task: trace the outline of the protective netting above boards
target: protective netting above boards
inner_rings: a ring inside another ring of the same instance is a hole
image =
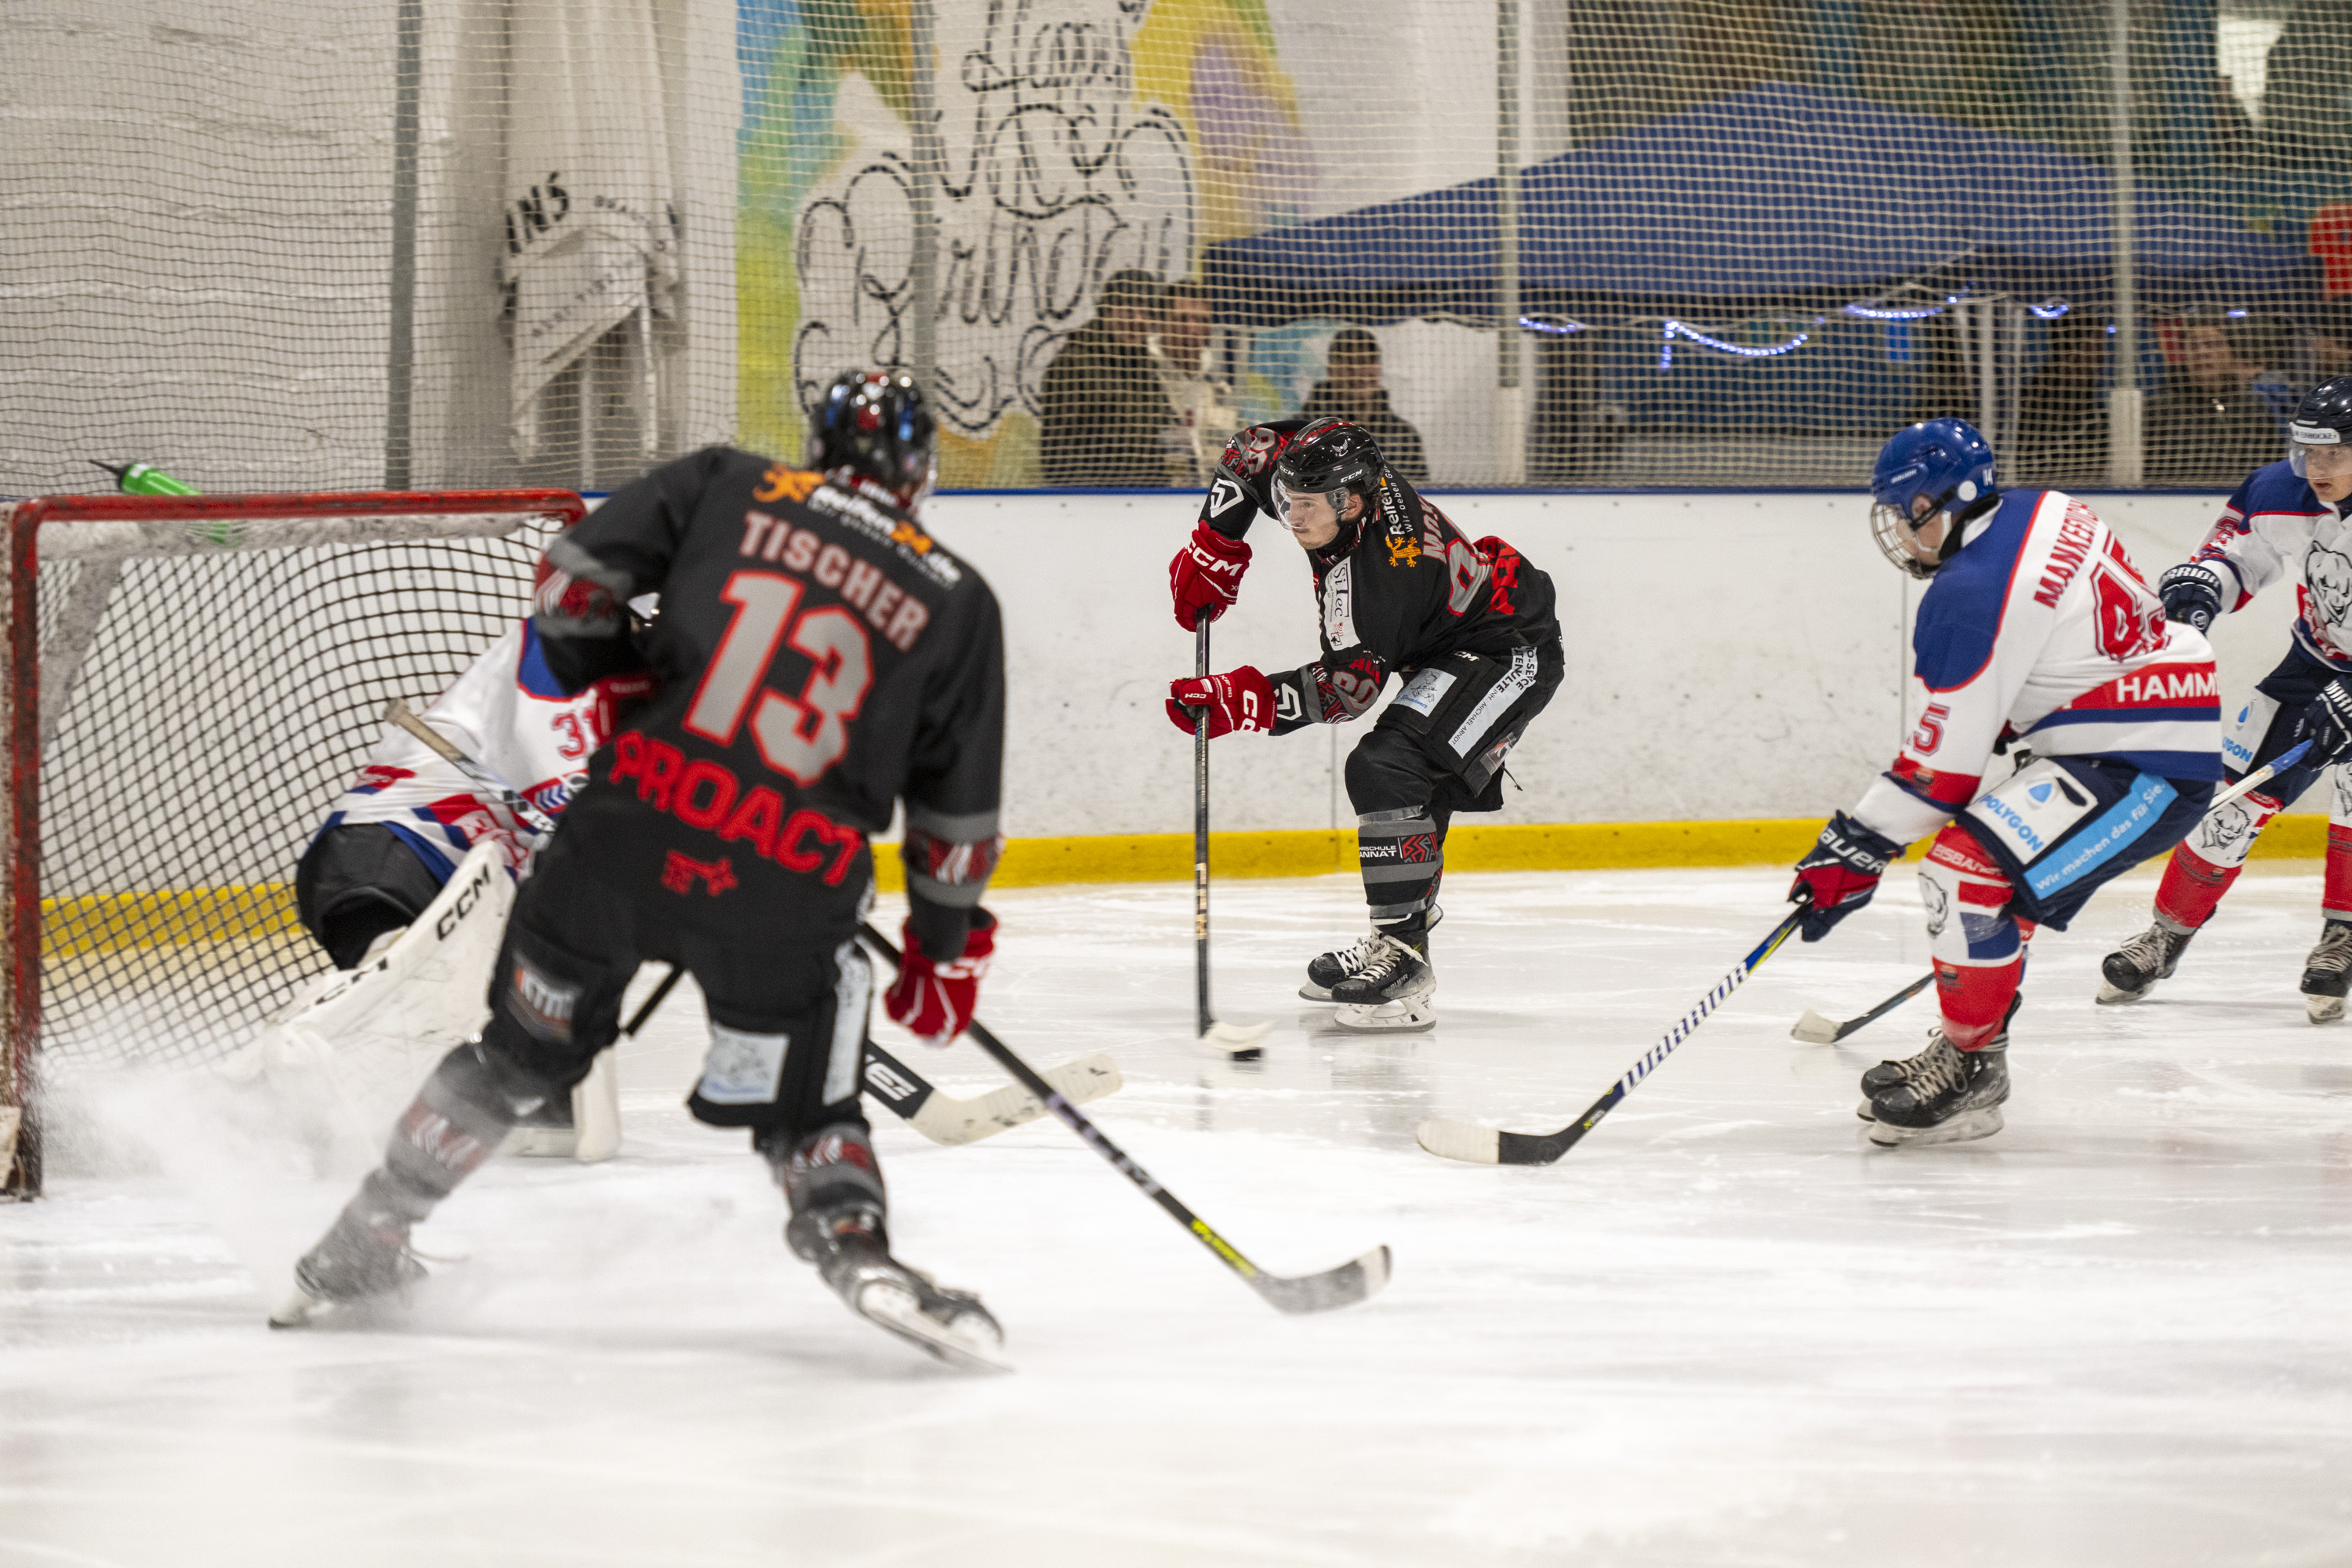
[[[941,416],[944,486],[1195,486],[1236,426],[1327,411],[1366,424],[1401,470],[1438,486],[1853,486],[1892,428],[1948,412],[1985,426],[2011,479],[2223,487],[2273,455],[2299,391],[2352,363],[2352,39],[2336,5],[2265,0],[87,0],[0,8],[7,247],[0,248],[0,492],[102,486],[90,460],[153,462],[206,489],[550,483],[600,489],[714,439],[798,457],[809,403],[844,368],[896,365],[920,379]]]

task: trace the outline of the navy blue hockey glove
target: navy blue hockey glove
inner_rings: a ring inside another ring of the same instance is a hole
[[[1814,849],[1797,863],[1789,900],[1806,906],[1801,921],[1801,939],[1808,942],[1820,941],[1842,918],[1869,902],[1886,868],[1901,852],[1902,846],[1853,821],[1842,811],[1832,817],[1822,830]]]
[[[2352,750],[2352,685],[2343,677],[2330,681],[2299,716],[2294,740],[2310,739],[2315,742],[2303,765],[2314,769],[2335,762]]]
[[[2199,563],[2192,562],[2172,566],[2161,575],[2158,591],[2168,620],[2188,624],[2203,633],[2221,612],[2223,583],[2217,572]]]

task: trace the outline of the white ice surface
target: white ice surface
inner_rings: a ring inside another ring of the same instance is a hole
[[[987,1295],[1022,1371],[993,1380],[953,1375],[847,1314],[780,1245],[781,1203],[740,1136],[698,1128],[679,1108],[701,1047],[690,987],[622,1058],[628,1146],[613,1163],[494,1163],[417,1235],[450,1265],[407,1320],[365,1330],[270,1334],[261,1319],[380,1133],[290,1140],[248,1101],[189,1084],[78,1093],[47,1202],[0,1209],[0,1564],[2323,1564],[2352,1563],[2352,1029],[2308,1026],[2294,986],[2317,925],[2315,876],[2249,876],[2156,1002],[2117,1010],[2090,1004],[2097,957],[2144,921],[2149,879],[2135,878],[2041,945],[2016,1033],[2009,1130],[1983,1143],[1887,1152],[1857,1140],[1855,1072],[1917,1045],[1926,999],[1835,1049],[1787,1038],[1804,1007],[1851,1017],[1925,967],[1908,876],[1820,947],[1788,946],[1560,1165],[1536,1171],[1446,1164],[1414,1148],[1412,1128],[1432,1112],[1547,1131],[1577,1114],[1777,918],[1785,872],[1451,877],[1437,1031],[1414,1038],[1340,1037],[1292,994],[1304,957],[1358,929],[1352,881],[1224,883],[1217,891],[1218,1004],[1228,1018],[1276,1022],[1262,1065],[1222,1065],[1192,1056],[1189,888],[1013,891],[982,1016],[1038,1061],[1112,1049],[1128,1087],[1088,1110],[1153,1173],[1265,1268],[1303,1272],[1390,1242],[1397,1277],[1374,1302],[1320,1318],[1278,1316],[1059,1125],[1043,1121],[965,1150],[933,1147],[877,1112],[901,1255]],[[969,1045],[931,1057],[883,1026],[892,1047],[965,1093],[1002,1081]]]

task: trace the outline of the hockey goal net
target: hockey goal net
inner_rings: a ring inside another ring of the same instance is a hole
[[[585,509],[569,490],[206,495],[199,497],[58,496],[0,504],[7,539],[10,788],[6,796],[5,1048],[0,1048],[0,1191],[23,1197],[40,1189],[40,1086],[82,1068],[200,1066],[227,1056],[328,963],[296,921],[292,871],[325,811],[376,742],[392,698],[423,707],[528,610],[532,569],[546,539]]]

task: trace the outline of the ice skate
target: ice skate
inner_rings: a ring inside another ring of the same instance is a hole
[[[1412,943],[1382,933],[1373,938],[1374,951],[1363,970],[1333,986],[1331,999],[1341,1007],[1335,1020],[1340,1027],[1359,1032],[1417,1031],[1433,1027],[1436,1017],[1433,1005],[1435,973],[1420,949],[1426,938]]]
[[[1307,978],[1297,993],[1302,999],[1326,1003],[1333,1001],[1332,987],[1364,972],[1378,951],[1381,939],[1376,932],[1364,936],[1349,946],[1318,955],[1307,965]]]
[[[1985,1138],[2000,1131],[2004,1123],[2000,1107],[2009,1095],[2005,1046],[1990,1045],[1974,1052],[1961,1052],[1937,1031],[1927,1050],[1905,1064],[1909,1076],[1875,1092],[1869,1100],[1870,1142],[1884,1147],[1940,1143]]]
[[[2099,1004],[2116,1004],[2136,1001],[2145,997],[2158,981],[2170,978],[2195,931],[2177,931],[2158,920],[2146,931],[2131,938],[2104,960],[2096,1000]]]
[[[295,1265],[295,1291],[268,1320],[273,1330],[309,1326],[327,1318],[387,1300],[404,1300],[427,1273],[409,1246],[409,1226],[387,1216],[362,1217],[348,1207],[324,1237]]]
[[[1307,983],[1297,992],[1302,999],[1319,1002],[1333,1002],[1332,987],[1360,973],[1370,964],[1378,950],[1380,935],[1376,931],[1346,948],[1320,954],[1309,962]],[[1422,938],[1416,945],[1425,962],[1429,961],[1426,931],[1444,919],[1442,910],[1433,906],[1429,910]]]
[[[2352,990],[2352,922],[2331,920],[2325,922],[2322,937],[2308,956],[2299,988],[2305,998],[2307,1017],[2314,1024],[2336,1021],[2345,1016],[2347,988]]]
[[[1859,1081],[1864,1096],[1857,1109],[1857,1115],[1864,1122],[1874,1120],[1872,1100],[1878,1093],[1916,1078],[1924,1068],[1944,1039],[1939,1026],[1928,1030],[1928,1044],[1920,1051],[1906,1058],[1888,1058],[1864,1071]],[[1982,1048],[1990,1050],[2006,1050],[2009,1039],[2008,1030],[2022,1004],[2021,994],[2012,996],[2004,1014],[2000,1029]]]
[[[938,1287],[930,1277],[898,1262],[873,1233],[852,1229],[828,1238],[816,1260],[821,1277],[861,1317],[929,1352],[942,1362],[963,1370],[1010,1371],[1012,1366],[1003,1354],[1003,1329],[973,1293]]]

